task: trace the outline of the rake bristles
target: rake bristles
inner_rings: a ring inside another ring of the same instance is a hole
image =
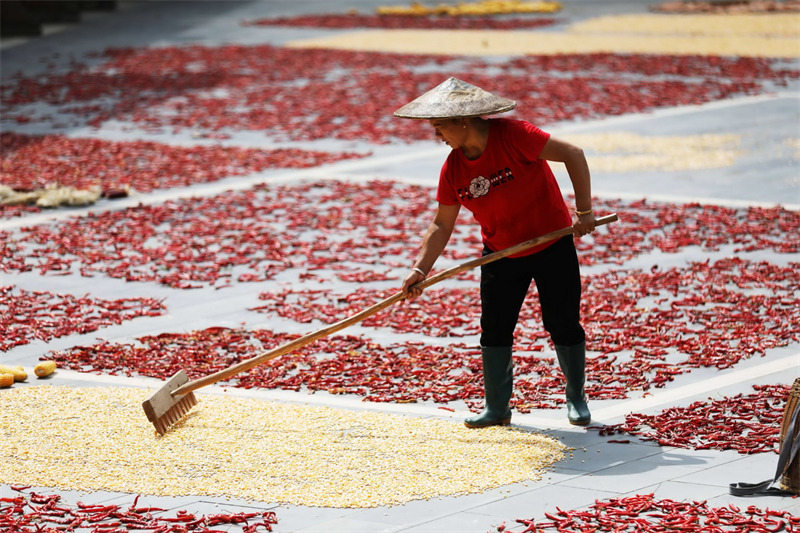
[[[143,403],[143,407],[148,419],[153,423],[158,434],[163,435],[174,425],[180,421],[198,402],[193,392],[173,397],[172,392],[188,382],[188,377],[182,369],[172,377],[166,384]]]
[[[157,432],[163,436],[171,427],[179,422],[198,402],[192,391],[181,398],[173,407],[168,410],[158,419],[153,422]]]

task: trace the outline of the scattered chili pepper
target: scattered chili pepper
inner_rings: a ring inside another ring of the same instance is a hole
[[[273,168],[304,168],[367,155],[347,152],[330,153],[292,148],[264,150],[217,146],[174,146],[146,141],[109,141],[101,139],[73,138],[60,135],[33,136],[4,131],[0,136],[2,183],[16,190],[35,190],[53,184],[81,189],[100,187],[105,198],[124,197],[126,188],[131,187],[141,192],[213,181],[228,177],[250,174]]]
[[[587,510],[566,510],[558,509],[556,513],[543,513],[547,521],[521,518],[515,521],[525,527],[522,533],[536,533],[542,530],[555,529],[562,531],[635,531],[643,533],[660,533],[666,531],[696,532],[733,531],[796,531],[795,525],[800,518],[788,511],[766,510],[751,506],[743,513],[736,506],[710,507],[706,501],[679,501],[668,499],[655,499],[653,493],[605,500],[597,500]]]
[[[273,278],[282,271],[300,266],[307,272],[330,270],[345,278],[382,279],[401,276],[395,269],[389,276],[384,269],[407,268],[415,253],[419,234],[424,231],[424,214],[431,209],[433,200],[425,187],[378,181],[367,184],[328,182],[288,186],[259,186],[250,190],[89,215],[56,223],[27,227],[14,232],[0,232],[0,267],[6,272],[23,272],[38,269],[43,275],[77,271],[84,276],[102,274],[131,281],[154,281],[176,288],[200,287],[214,284],[229,285],[232,281],[232,268],[237,270],[236,282],[260,281]],[[800,248],[800,239],[790,230],[800,225],[800,213],[779,208],[734,210],[706,206],[633,203],[596,200],[598,211],[616,211],[627,220],[625,239],[635,239],[636,246],[620,247],[620,229],[611,227],[578,244],[582,264],[618,264],[661,247],[664,235],[683,231],[675,219],[679,216],[688,224],[696,223],[699,231],[680,241],[682,247],[699,246],[711,249],[734,245],[734,252],[755,249],[795,254]],[[476,225],[465,216],[444,256],[450,260],[475,256],[479,245]],[[664,278],[660,269],[653,270],[649,279],[673,293],[680,289],[681,277]],[[375,256],[383,257],[383,273],[375,268]],[[311,213],[306,206],[310,198],[319,206]],[[344,211],[339,202],[346,198],[351,208]],[[463,277],[471,279],[478,275],[473,272]],[[669,252],[679,251],[670,244]]]
[[[67,294],[56,294],[46,291],[29,291],[9,286],[0,286],[0,351],[6,351],[15,346],[29,343],[36,339],[46,341],[71,334],[92,332],[102,327],[121,323],[138,317],[161,315],[167,310],[162,301],[149,298],[129,298],[110,300],[92,298],[87,295],[79,297]]]
[[[588,317],[589,347],[596,352],[587,359],[587,392],[591,398],[626,398],[631,391],[664,386],[676,376],[699,367],[727,368],[745,358],[761,355],[769,348],[797,341],[800,320],[800,297],[793,288],[800,284],[800,269],[734,258],[711,262],[690,263],[687,267],[641,271],[614,270],[587,276],[583,314]],[[481,397],[481,376],[475,350],[457,342],[446,348],[409,342],[386,346],[351,336],[330,338],[240,377],[236,386],[316,390],[362,395],[366,400],[403,402],[431,400],[442,403],[459,400],[476,403]],[[118,345],[106,342],[90,347],[75,347],[51,357],[69,368],[141,374],[165,378],[184,366],[189,353],[198,372],[217,370],[286,340],[289,336],[264,332],[212,328],[204,331],[139,338],[139,345]],[[517,335],[515,406],[519,412],[562,405],[563,378],[551,358],[534,355],[547,349],[547,334],[534,328],[539,307],[528,302]],[[477,296],[468,291],[450,288],[448,293],[430,290],[427,299],[377,315],[364,325],[455,337],[468,327],[462,317],[478,312]],[[381,292],[357,291],[343,297],[325,290],[261,295],[273,303],[259,308],[299,322],[315,320],[333,321],[384,296]]]
[[[67,126],[99,126],[108,119],[134,123],[150,132],[176,132],[188,129],[202,137],[216,139],[232,130],[268,131],[277,140],[364,139],[374,143],[386,143],[392,140],[419,140],[429,134],[413,123],[388,119],[397,103],[417,97],[420,87],[433,86],[449,75],[469,80],[484,88],[503,87],[505,96],[514,100],[536,124],[641,112],[660,106],[668,107],[703,103],[738,95],[757,94],[788,83],[800,75],[777,59],[690,55],[624,54],[561,54],[553,56],[520,56],[504,62],[491,62],[482,58],[378,53],[322,49],[294,49],[268,45],[227,45],[108,49],[88,65],[78,57],[68,72],[53,72],[35,77],[9,76],[0,87],[7,119],[31,122],[53,122],[50,109],[32,114],[29,103],[45,103],[59,112],[59,122]],[[537,72],[536,88],[527,83],[529,72]],[[566,91],[563,75],[570,74],[571,84]]]
[[[753,385],[754,393],[695,402],[686,407],[673,407],[654,415],[635,413],[628,414],[624,423],[602,426],[591,426],[587,429],[599,431],[599,435],[612,435],[622,433],[639,436],[645,440],[657,441],[659,445],[698,449],[735,450],[742,454],[779,452],[780,422],[790,385],[772,385]]]
[[[155,508],[136,508],[139,496],[127,511],[116,505],[84,504],[80,502],[73,506],[62,504],[54,511],[54,506],[60,502],[62,496],[55,494],[26,493],[29,487],[11,487],[22,494],[18,497],[0,499],[0,529],[23,533],[31,533],[45,531],[85,529],[97,533],[123,532],[133,530],[144,530],[166,532],[187,532],[210,533],[221,530],[209,529],[214,526],[240,526],[244,532],[272,531],[272,526],[278,523],[275,511],[257,512],[245,512],[202,516],[198,517],[184,510],[178,510],[174,516],[154,516],[150,514],[141,514],[143,509],[157,509]],[[251,520],[260,520],[251,524]]]
[[[587,317],[588,347],[599,354],[587,360],[587,392],[592,399],[625,399],[631,391],[662,387],[678,375],[699,367],[727,368],[746,358],[764,354],[766,349],[796,341],[800,335],[796,327],[800,320],[800,297],[794,288],[800,284],[800,275],[794,266],[779,267],[766,263],[754,263],[734,258],[715,262],[691,263],[685,267],[645,272],[621,270],[586,276],[582,315]],[[450,288],[445,290],[428,289],[425,297],[409,305],[387,310],[364,321],[365,326],[390,328],[394,331],[444,337],[461,337],[474,334],[480,307],[476,291]],[[561,388],[561,376],[550,364],[526,354],[548,350],[548,336],[536,328],[540,321],[533,293],[523,309],[515,342],[520,348],[516,363],[517,367],[516,408],[522,410],[540,406],[541,394],[555,395]],[[331,323],[370,305],[392,292],[359,290],[346,296],[320,290],[263,293],[260,298],[269,303],[252,309],[301,322],[321,321]],[[435,382],[447,382],[448,376],[436,376]]]

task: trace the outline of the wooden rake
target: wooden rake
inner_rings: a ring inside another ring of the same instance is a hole
[[[280,356],[293,351],[354,324],[406,298],[401,290],[391,296],[351,316],[317,331],[310,333],[256,356],[209,375],[190,381],[185,371],[181,370],[174,375],[157,391],[143,403],[145,414],[154,425],[157,432],[162,435],[181,420],[197,402],[194,391],[200,388],[226,379]],[[570,234],[574,232],[570,226],[549,233],[498,252],[495,252],[442,271],[420,282],[415,286],[425,288],[466,271]],[[615,213],[595,220],[595,226],[605,225],[619,219]]]

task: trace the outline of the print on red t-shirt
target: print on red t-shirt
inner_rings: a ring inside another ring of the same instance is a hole
[[[548,133],[525,121],[503,118],[490,119],[487,146],[478,159],[468,160],[460,149],[452,150],[442,168],[437,193],[437,201],[447,205],[460,204],[470,210],[480,225],[483,242],[491,251],[498,251],[572,224],[570,214],[556,180],[547,162],[539,157],[549,137]],[[522,256],[537,252],[552,244],[552,241],[513,256]]]

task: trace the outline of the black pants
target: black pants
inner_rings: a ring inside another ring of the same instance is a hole
[[[522,305],[532,280],[536,283],[542,314],[544,328],[549,333],[554,344],[568,346],[579,344],[585,340],[585,334],[580,322],[580,308],[581,284],[578,260],[572,236],[566,236],[542,251],[520,258],[504,258],[482,266],[480,283],[482,308],[481,323],[482,331],[480,341],[482,346],[512,346],[514,332]],[[484,249],[484,255],[492,252]]]

